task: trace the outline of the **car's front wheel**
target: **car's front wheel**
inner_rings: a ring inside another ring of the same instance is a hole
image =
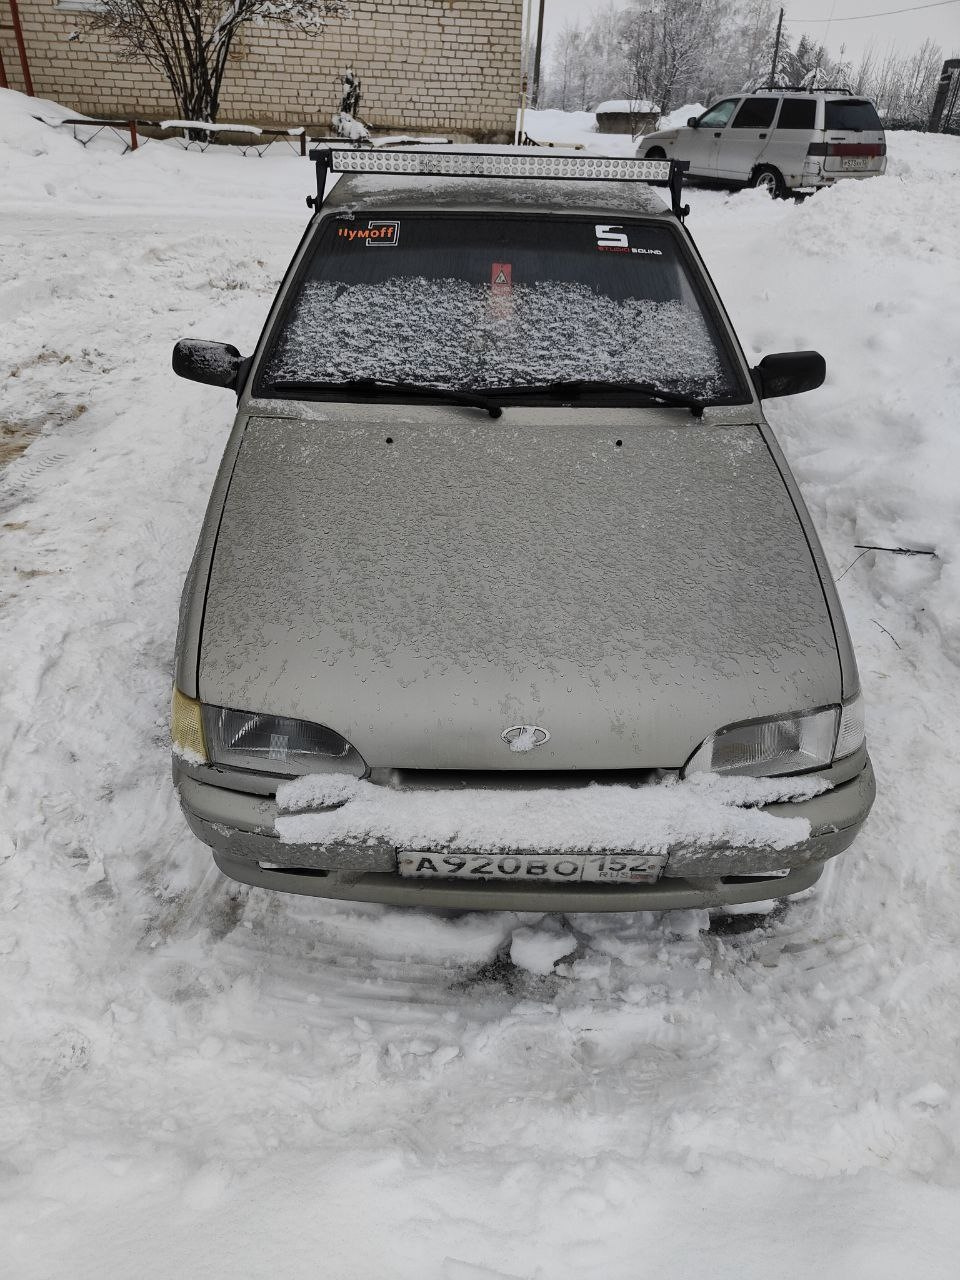
[[[659,146],[654,146],[645,152],[642,159],[661,160],[666,158],[665,149]]]
[[[781,198],[785,192],[785,186],[782,174],[775,168],[771,166],[760,166],[752,174],[749,185],[755,188],[767,191],[772,198]]]

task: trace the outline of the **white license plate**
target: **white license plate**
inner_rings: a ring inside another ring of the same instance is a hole
[[[658,879],[666,862],[666,854],[622,853],[559,855],[439,853],[429,851],[399,850],[398,855],[399,873],[406,877],[535,882],[652,883]]]
[[[870,167],[871,161],[865,157],[842,157],[842,168],[846,170],[855,170],[866,169]]]

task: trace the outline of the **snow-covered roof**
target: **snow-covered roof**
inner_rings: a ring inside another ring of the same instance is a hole
[[[595,110],[595,114],[619,113],[626,114],[646,114],[659,113],[660,109],[656,104],[644,99],[620,99],[606,101],[598,105]]]

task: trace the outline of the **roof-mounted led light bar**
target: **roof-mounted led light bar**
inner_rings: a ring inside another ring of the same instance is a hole
[[[490,152],[358,149],[327,146],[311,150],[310,156],[317,166],[317,198],[308,197],[307,204],[319,211],[328,172],[345,173],[488,178],[666,182],[671,192],[673,212],[682,220],[690,209],[680,203],[681,178],[689,163],[670,160],[641,160],[630,158],[587,156],[545,156],[500,152]]]
[[[600,157],[533,156],[513,154],[456,152],[450,153],[414,151],[342,150],[331,149],[329,153],[330,169],[335,172],[410,174],[423,176],[506,177],[642,180],[669,180],[669,162],[665,160],[646,160]]]

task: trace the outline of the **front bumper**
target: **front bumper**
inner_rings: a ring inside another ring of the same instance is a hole
[[[184,813],[193,832],[212,849],[216,865],[230,878],[258,887],[329,898],[418,906],[486,910],[570,911],[663,910],[720,906],[786,896],[806,888],[817,881],[824,863],[850,846],[871,808],[875,794],[874,772],[865,749],[825,774],[837,773],[837,784],[829,791],[804,802],[770,804],[764,810],[778,817],[805,817],[812,825],[809,839],[788,849],[678,846],[670,850],[663,876],[651,885],[537,884],[502,881],[416,880],[398,875],[396,847],[381,839],[357,845],[283,844],[275,834],[276,803],[272,797],[211,784],[196,775],[213,773],[174,763],[174,777]],[[770,874],[789,866],[787,876]]]

